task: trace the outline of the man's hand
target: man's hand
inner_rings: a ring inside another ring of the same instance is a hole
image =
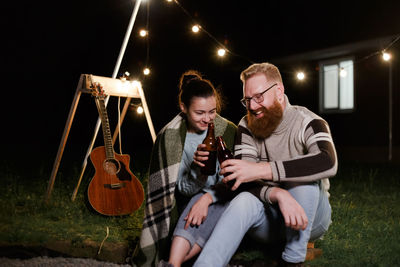
[[[195,226],[194,225],[200,226],[199,225],[206,219],[208,212],[208,206],[213,202],[212,197],[209,193],[205,193],[204,195],[200,197],[194,205],[193,205],[188,214],[184,219],[186,222],[184,229],[187,229],[189,225]]]
[[[308,223],[308,219],[303,209],[300,205],[287,190],[277,187],[273,187],[269,195],[271,202],[277,202],[279,206],[281,212],[284,218],[285,224],[286,226],[291,228],[295,230],[305,230]]]
[[[201,167],[204,167],[205,165],[206,164],[202,163],[208,159],[209,152],[208,151],[204,151],[204,148],[207,146],[204,144],[199,144],[196,151],[195,151],[193,159],[194,159],[194,163]]]
[[[236,179],[235,183],[232,187],[232,190],[236,190],[240,185],[240,184],[249,182],[261,179],[268,180],[272,180],[272,173],[271,168],[268,162],[262,162],[256,163],[243,160],[235,159],[229,159],[224,161],[221,165],[221,169],[220,174],[223,175],[227,175],[223,180],[224,183]]]

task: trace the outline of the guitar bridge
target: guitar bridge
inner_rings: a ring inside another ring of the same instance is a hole
[[[110,189],[118,189],[122,188],[126,186],[125,183],[115,183],[111,184],[104,184],[104,187]]]

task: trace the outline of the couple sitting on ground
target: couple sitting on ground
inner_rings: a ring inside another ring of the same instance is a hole
[[[181,112],[159,132],[155,143],[150,161],[144,221],[140,241],[140,253],[135,258],[137,266],[170,266],[179,267],[184,262],[197,256],[193,266],[226,267],[246,233],[257,240],[268,243],[284,242],[281,260],[282,266],[301,266],[305,260],[308,242],[320,238],[327,230],[331,222],[331,209],[328,198],[329,178],[335,175],[337,170],[337,161],[335,149],[327,122],[304,107],[291,105],[284,91],[284,87],[279,69],[270,63],[252,64],[239,75],[243,83],[243,98],[241,102],[248,110],[237,126],[219,115],[220,107],[220,98],[212,83],[195,71],[188,71],[181,76],[179,87],[179,105]],[[217,166],[216,174],[207,177],[199,171],[208,155],[202,144],[209,122],[214,122],[216,136],[222,135],[228,147],[233,151],[236,159],[229,159]],[[235,184],[230,188],[224,185],[230,180]]]

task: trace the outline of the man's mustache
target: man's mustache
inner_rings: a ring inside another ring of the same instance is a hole
[[[248,110],[250,114],[250,115],[255,116],[257,115],[257,112],[258,114],[260,110],[262,113],[265,113],[266,109],[265,107],[260,107],[262,108],[259,108],[255,110]]]

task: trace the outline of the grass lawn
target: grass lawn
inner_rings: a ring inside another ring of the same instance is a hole
[[[0,166],[0,246],[4,247],[11,246],[38,247],[42,246],[49,247],[56,247],[57,251],[76,256],[89,257],[95,254],[97,258],[110,261],[119,261],[122,256],[109,251],[110,256],[98,257],[95,252],[86,253],[81,249],[90,246],[99,248],[102,241],[107,237],[103,247],[118,246],[133,248],[139,236],[142,224],[143,212],[143,206],[132,215],[120,217],[109,217],[100,215],[94,212],[89,205],[86,196],[86,190],[90,181],[94,174],[94,170],[90,162],[83,178],[75,201],[71,201],[71,197],[78,180],[81,169],[79,164],[64,164],[64,168],[59,169],[52,193],[49,201],[45,204],[45,197],[52,166],[52,160],[42,164],[20,168],[16,164],[3,161]],[[135,172],[136,176],[141,180],[142,174]],[[70,248],[63,248],[59,246],[67,246]],[[107,227],[110,232],[107,236]]]
[[[316,246],[323,249],[323,257],[310,263],[310,265],[321,266],[400,266],[400,246],[399,242],[400,230],[400,166],[347,164],[341,167],[336,178],[331,179],[331,203],[333,211],[332,218],[333,222],[328,233],[322,241],[316,243]]]
[[[143,207],[130,216],[120,217],[105,217],[92,212],[85,203],[85,190],[94,171],[90,166],[86,172],[77,197],[73,203],[70,199],[80,173],[80,163],[69,165],[68,169],[60,169],[54,187],[49,204],[45,204],[44,199],[51,170],[51,165],[46,163],[23,168],[4,160],[0,164],[0,244],[45,244],[50,242],[66,240],[78,247],[89,240],[100,244],[105,237],[107,226],[110,231],[106,242],[115,243],[124,243],[133,248],[140,233],[143,213]],[[400,230],[400,166],[376,164],[342,163],[337,176],[331,179],[331,203],[333,211],[331,228],[322,240],[316,242],[315,247],[324,249],[322,257],[306,263],[311,266],[400,266],[400,246],[399,242]],[[234,258],[250,266],[253,261],[267,261],[267,256],[262,252],[242,246]],[[138,172],[132,171],[144,183],[144,166]]]

